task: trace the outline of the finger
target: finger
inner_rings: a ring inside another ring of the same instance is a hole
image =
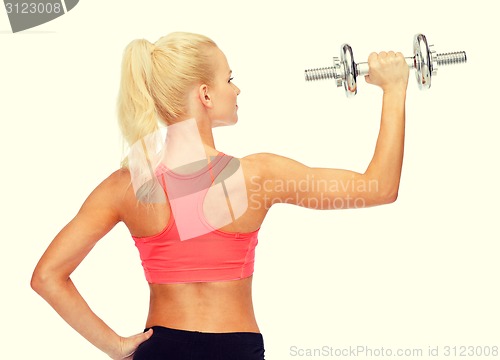
[[[368,63],[369,69],[375,67],[378,61],[378,54],[374,52],[373,52],[369,55],[368,59]]]
[[[149,329],[149,330],[143,333],[138,334],[133,337],[134,343],[134,344],[138,346],[138,345],[147,340],[153,335],[153,329]]]
[[[369,66],[370,64],[376,62],[378,58],[378,54],[374,52],[373,52],[369,55],[368,60],[368,62]]]
[[[153,330],[151,327],[149,330],[141,334],[140,334],[143,339],[145,339],[142,341],[144,341],[150,338],[153,334]]]

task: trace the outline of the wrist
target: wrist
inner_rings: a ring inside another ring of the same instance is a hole
[[[394,96],[405,97],[406,95],[407,90],[407,86],[405,86],[401,84],[402,85],[396,85],[390,86],[383,88],[383,93],[385,97],[385,95]]]
[[[104,351],[110,358],[114,360],[118,360],[123,359],[123,339],[120,335],[116,335],[112,340],[108,349],[104,349]]]
[[[395,96],[404,97],[405,97],[407,92],[406,88],[398,87],[392,87],[390,88],[383,89],[383,93],[385,97],[385,95],[397,97]]]
[[[403,107],[405,106],[406,98],[406,90],[402,89],[387,89],[389,90],[384,90],[383,95],[383,104],[386,105],[398,106],[398,107],[402,106]]]

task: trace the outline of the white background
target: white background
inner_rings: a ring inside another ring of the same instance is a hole
[[[122,51],[131,40],[144,37],[152,41],[175,30],[202,33],[214,39],[227,56],[241,92],[238,125],[214,131],[218,148],[237,157],[256,152],[273,152],[293,158],[312,166],[333,167],[364,171],[372,156],[379,124],[381,91],[360,81],[358,96],[350,100],[331,82],[305,83],[303,75],[304,68],[328,66],[344,41],[352,44],[356,61],[365,61],[371,51],[396,50],[411,56],[413,34],[423,32],[439,52],[467,50],[468,64],[439,69],[430,91],[420,93],[412,73],[408,90],[406,151],[399,198],[395,204],[370,209],[320,212],[291,206],[275,206],[261,228],[254,279],[254,299],[258,321],[265,338],[267,359],[294,359],[291,348],[368,346],[373,349],[423,348],[425,359],[429,346],[443,351],[445,346],[500,346],[499,239],[499,147],[498,75],[486,73],[498,63],[498,20],[491,1],[364,1],[348,2],[317,1],[82,1],[65,16],[30,30],[12,35],[6,12],[0,10],[0,125],[2,247],[0,252],[1,306],[1,350],[17,359],[103,359],[107,358],[74,331],[28,286],[33,268],[52,238],[74,215],[92,189],[119,166],[122,152],[115,111]],[[94,311],[121,335],[130,335],[143,330],[148,304],[148,291],[136,249],[124,225],[118,226],[101,241],[71,277]]]

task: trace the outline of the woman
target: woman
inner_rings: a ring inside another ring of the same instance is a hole
[[[145,40],[136,40],[130,43],[124,52],[118,110],[121,129],[131,148],[127,161],[99,185],[88,197],[77,214],[53,240],[35,268],[31,285],[75,330],[113,359],[264,359],[263,341],[253,311],[251,292],[254,255],[258,231],[270,207],[275,203],[289,203],[312,208],[327,209],[382,205],[397,199],[403,156],[406,91],[409,71],[402,54],[390,52],[370,55],[367,82],[381,87],[383,91],[382,115],[379,135],[372,161],[364,173],[335,169],[311,168],[290,159],[269,153],[259,153],[236,159],[215,149],[212,127],[236,124],[237,120],[237,100],[240,90],[232,81],[230,68],[225,56],[212,40],[197,34],[173,33],[152,44]],[[70,275],[100,239],[120,221],[124,222],[136,242],[150,289],[150,308],[145,332],[129,337],[119,336],[92,312],[70,279]],[[162,149],[153,148],[158,130],[158,120],[167,126],[166,140]],[[333,192],[327,184],[338,184]]]

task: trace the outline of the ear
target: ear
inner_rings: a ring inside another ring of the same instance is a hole
[[[204,84],[202,84],[199,88],[199,97],[201,102],[205,107],[209,108],[213,108],[213,104],[212,99],[210,95],[209,89],[208,85]]]

